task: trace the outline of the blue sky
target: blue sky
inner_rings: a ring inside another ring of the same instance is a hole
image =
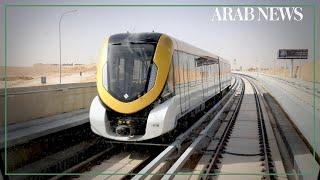
[[[241,65],[245,68],[259,65],[263,67],[271,66],[276,57],[277,50],[281,48],[304,48],[313,49],[313,13],[312,8],[303,8],[304,18],[302,22],[212,22],[213,7],[8,7],[7,12],[7,61],[9,66],[29,66],[35,63],[59,63],[58,21],[63,12],[76,9],[76,13],[66,15],[62,21],[62,61],[66,63],[95,63],[99,54],[99,50],[104,37],[113,34],[121,32],[149,32],[153,31],[165,33],[201,48],[217,54],[229,60],[237,59],[237,65]],[[149,3],[159,4],[160,2],[166,4],[170,3],[177,4],[183,2],[190,4],[194,3],[207,4],[217,4],[217,1],[147,1]],[[102,1],[111,4],[141,4],[145,1]],[[22,1],[26,3],[47,3],[50,1]],[[232,3],[242,3],[238,1],[219,1],[219,4]],[[1,6],[1,22],[3,26],[3,10]],[[76,1],[80,4],[94,1]],[[9,1],[9,3],[20,3],[20,1]],[[254,4],[259,1],[246,2]],[[313,51],[309,51],[312,59]],[[68,3],[76,4],[75,0]],[[55,1],[60,5],[60,1]],[[101,4],[101,0],[96,2]],[[286,1],[292,3],[295,1]]]

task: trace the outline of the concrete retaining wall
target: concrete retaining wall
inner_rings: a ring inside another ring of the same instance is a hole
[[[93,83],[79,83],[71,84],[53,85],[33,87],[15,88],[11,88],[7,89],[7,120],[8,124],[11,124],[30,120],[42,117],[45,117],[66,112],[68,112],[89,107],[93,98],[97,95],[96,83],[92,82]],[[0,114],[4,119],[4,103],[0,103]],[[4,90],[0,90],[0,102],[4,102]],[[1,126],[5,125],[3,119],[0,123]]]
[[[305,63],[300,67],[300,65],[296,65],[296,63],[294,69],[294,75],[295,73],[296,77],[302,80],[312,82],[310,81],[320,82],[320,75],[319,71],[320,65],[320,60],[316,60],[318,61],[312,62],[314,61]],[[272,68],[272,69],[262,71],[266,74],[273,75],[275,75],[281,77],[290,77],[290,70],[288,69],[282,68],[275,68],[277,69]],[[314,77],[314,67],[316,69],[315,80]]]

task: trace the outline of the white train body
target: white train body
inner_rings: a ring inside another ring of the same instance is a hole
[[[100,60],[97,70],[97,82],[98,94],[92,102],[90,109],[90,122],[92,130],[97,134],[113,140],[124,141],[139,141],[151,139],[161,136],[177,128],[178,120],[188,114],[194,113],[204,108],[207,103],[227,89],[231,83],[230,64],[226,61],[217,56],[177,40],[164,34],[154,33],[140,33],[138,34],[118,34],[110,37],[105,43],[102,49]],[[143,50],[150,51],[145,53]],[[151,46],[144,44],[153,44]],[[138,45],[142,45],[141,49]]]

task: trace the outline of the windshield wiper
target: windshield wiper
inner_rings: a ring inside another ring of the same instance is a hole
[[[111,43],[111,45],[118,45],[133,44],[155,44],[158,42],[154,42],[142,41],[137,41],[135,42],[129,42],[121,43],[119,42],[115,43]]]
[[[121,45],[121,43],[119,42],[117,43],[112,43],[112,45]]]
[[[135,41],[137,42],[128,42],[131,44],[156,44],[156,42],[140,41]]]

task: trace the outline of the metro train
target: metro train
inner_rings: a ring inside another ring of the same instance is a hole
[[[99,62],[97,65],[97,85],[98,95],[93,100],[90,109],[90,122],[92,131],[100,136],[119,141],[140,141],[152,139],[165,135],[177,128],[186,115],[192,116],[201,111],[214,99],[218,96],[222,96],[231,87],[231,70],[229,62],[216,55],[210,53],[195,47],[165,34],[152,32],[153,33],[122,33],[113,35],[105,39],[100,54]]]

